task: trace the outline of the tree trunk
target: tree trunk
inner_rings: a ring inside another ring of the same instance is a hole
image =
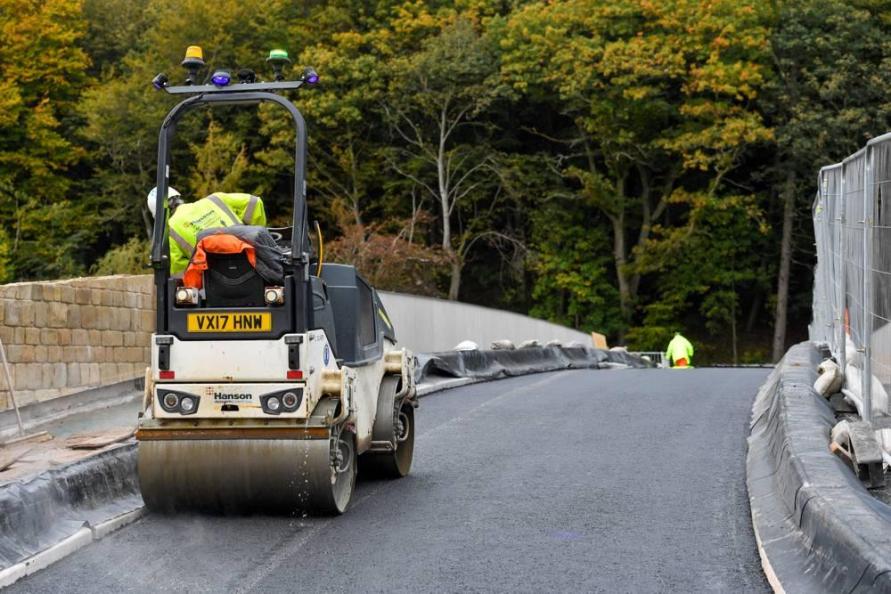
[[[450,300],[456,301],[458,298],[461,280],[462,269],[463,267],[459,257],[455,254],[452,255],[450,284],[448,298]]]
[[[789,281],[791,265],[792,247],[792,228],[794,223],[795,203],[795,173],[789,171],[783,191],[784,205],[780,262],[777,287],[777,301],[776,305],[772,357],[774,362],[780,361],[785,351],[789,289]]]
[[[745,328],[746,334],[751,334],[753,331],[756,323],[757,323],[759,314],[762,306],[764,294],[761,290],[758,290],[753,297],[750,307]]]
[[[613,228],[613,253],[616,269],[618,286],[620,297],[620,306],[623,318],[626,323],[630,322],[631,316],[632,287],[625,269],[627,262],[627,251],[623,215],[609,217]],[[624,334],[624,328],[621,333]]]

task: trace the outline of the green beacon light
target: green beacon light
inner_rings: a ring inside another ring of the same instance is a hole
[[[291,63],[289,56],[287,51],[282,49],[272,49],[269,53],[269,55],[266,60],[272,66],[274,73],[274,80],[279,81],[285,80],[282,71],[283,67]]]

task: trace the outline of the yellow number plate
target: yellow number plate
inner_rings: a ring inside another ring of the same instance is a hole
[[[187,328],[189,333],[214,332],[266,332],[271,331],[272,327],[271,313],[252,313],[231,312],[210,314],[202,313],[189,313],[187,319]]]

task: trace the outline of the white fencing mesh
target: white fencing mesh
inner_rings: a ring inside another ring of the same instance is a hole
[[[891,134],[885,134],[838,164],[821,168],[817,194],[812,211],[817,253],[813,300],[813,317],[809,331],[812,340],[827,343],[846,373],[846,389],[855,396],[864,419],[871,419],[874,413],[888,414],[888,393],[891,389]]]

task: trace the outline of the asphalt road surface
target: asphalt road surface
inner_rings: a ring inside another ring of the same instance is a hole
[[[152,514],[13,586],[11,592],[518,592],[769,592],[761,571],[749,516],[744,473],[745,441],[752,400],[768,371],[755,369],[699,369],[695,370],[587,370],[534,375],[456,389],[421,399],[413,472],[406,480],[360,482],[349,512],[338,518],[164,516]]]

